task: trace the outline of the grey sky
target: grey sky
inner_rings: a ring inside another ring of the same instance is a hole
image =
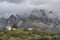
[[[0,17],[5,16],[3,17],[8,17],[6,16],[13,14],[19,13],[23,14],[21,12],[26,10],[32,8],[41,8],[49,10],[51,10],[55,11],[55,14],[60,15],[60,7],[59,3],[60,5],[60,0],[0,0],[0,14],[1,16]],[[22,10],[23,11],[21,11],[21,10]]]
[[[0,2],[7,1],[7,2],[11,2],[18,3],[23,1],[21,0],[0,0]]]

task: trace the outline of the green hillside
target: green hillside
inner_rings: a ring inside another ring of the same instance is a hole
[[[15,29],[17,30],[13,30],[7,31],[8,30],[2,31],[0,31],[0,40],[60,40],[60,33],[54,33],[42,30],[38,29],[39,30],[34,29],[30,30],[26,29],[22,30],[24,29]]]

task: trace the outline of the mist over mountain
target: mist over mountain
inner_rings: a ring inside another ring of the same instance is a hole
[[[25,14],[24,15],[21,15],[21,14],[11,15],[10,17],[7,18],[4,18],[4,17],[0,18],[0,28],[1,28],[1,30],[2,30],[8,26],[12,26],[13,24],[16,24],[18,26],[18,28],[22,28],[23,30],[25,28],[43,29],[43,30],[49,30],[49,31],[58,32],[60,31],[60,21],[59,18],[57,18],[57,16],[54,13],[53,11],[48,11],[43,9],[33,9],[33,10],[29,11],[28,12],[25,12]],[[24,13],[24,12],[23,12]],[[28,14],[29,13],[29,14]]]
[[[60,8],[59,3],[60,5],[60,0],[0,0],[0,18],[3,17],[7,18],[11,16],[12,14],[16,15],[17,14],[24,15],[25,13],[26,12],[27,12],[34,9],[34,8],[41,9],[52,10],[54,13],[55,14],[59,17],[60,20]],[[24,13],[23,14],[23,12],[24,12]],[[29,13],[28,12],[28,14],[29,14]],[[49,13],[49,15],[50,15],[50,14]],[[52,15],[51,14],[51,16],[52,16]]]

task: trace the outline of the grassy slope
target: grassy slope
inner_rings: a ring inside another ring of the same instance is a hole
[[[26,30],[16,29],[18,30],[13,31],[15,30],[7,31],[0,31],[0,40],[60,40],[60,33],[53,33],[42,30],[38,30],[32,29],[34,30],[30,30],[24,29]]]

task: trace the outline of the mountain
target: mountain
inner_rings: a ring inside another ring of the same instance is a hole
[[[13,15],[11,15],[10,18],[7,19],[7,25],[13,25],[11,24],[16,23],[16,17]]]
[[[22,29],[26,28],[30,28],[39,29],[47,30],[55,32],[59,32],[60,30],[60,21],[56,18],[50,15],[53,15],[53,12],[51,11],[49,11],[41,9],[34,9],[34,11],[33,9],[28,17],[25,17],[28,15],[22,16],[21,16],[17,14],[16,16],[12,15],[8,18],[3,18],[3,16],[0,20],[0,29],[3,29],[7,27],[8,26],[13,26],[11,25],[15,24],[20,28],[24,28]],[[51,16],[51,17],[50,18],[50,16]]]

